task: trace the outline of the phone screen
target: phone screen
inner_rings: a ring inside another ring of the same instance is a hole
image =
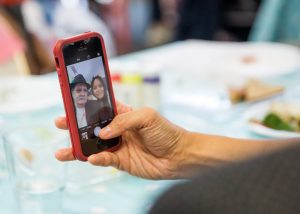
[[[103,51],[99,37],[94,37],[73,43],[63,46],[63,52],[66,69],[75,112],[79,137],[83,154],[87,156],[106,150],[117,145],[120,139],[116,138],[109,140],[103,140],[98,137],[100,130],[111,122],[114,117],[114,107],[112,104],[112,95],[109,89],[109,83],[107,78],[108,74],[104,66]]]

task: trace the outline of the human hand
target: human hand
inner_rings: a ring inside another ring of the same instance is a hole
[[[117,103],[118,110],[119,114],[114,119],[108,126],[101,130],[99,137],[102,139],[110,139],[118,136],[122,136],[122,145],[116,152],[102,152],[90,156],[88,160],[91,164],[99,166],[112,166],[120,170],[126,171],[130,174],[141,177],[151,179],[172,179],[180,177],[179,172],[180,164],[184,158],[185,139],[187,131],[171,123],[156,112],[149,108],[144,108],[140,110],[133,110],[127,106]],[[57,151],[56,158],[62,161],[75,160],[71,147]],[[67,129],[66,120],[64,117],[55,120],[57,128]]]

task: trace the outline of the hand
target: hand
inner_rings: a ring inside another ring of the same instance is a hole
[[[132,111],[132,109],[117,102],[118,111],[119,113],[108,126],[101,130],[99,137],[103,139],[108,139],[122,135],[122,145],[116,152],[102,152],[90,156],[88,160],[91,164],[101,166],[112,166],[116,168],[127,172],[133,175],[150,179],[173,179],[179,177],[179,167],[184,158],[184,142],[187,132],[183,129],[172,124],[153,110],[149,108],[144,108],[140,110]],[[56,158],[62,161],[74,160],[71,147],[57,151]],[[55,121],[58,128],[67,129],[66,118],[59,118]]]

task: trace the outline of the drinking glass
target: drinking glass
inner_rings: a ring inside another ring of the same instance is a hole
[[[3,135],[4,146],[9,174],[12,186],[13,195],[16,203],[15,212],[25,214],[57,214],[62,213],[62,195],[65,184],[65,164],[56,160],[54,155],[56,150],[62,147],[65,147],[68,141],[67,133],[60,130],[48,124],[26,124],[6,129]]]

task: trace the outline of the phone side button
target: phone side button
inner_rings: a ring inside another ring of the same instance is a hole
[[[62,78],[61,70],[59,68],[57,71],[59,79],[60,83]]]
[[[61,66],[60,65],[59,61],[57,57],[55,57],[55,61],[57,69]]]

